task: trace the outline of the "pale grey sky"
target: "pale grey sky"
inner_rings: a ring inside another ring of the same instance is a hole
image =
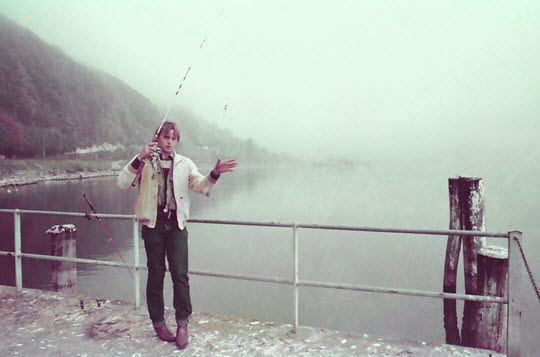
[[[113,74],[153,101],[164,114],[168,106],[183,106],[207,120],[232,130],[241,137],[249,137],[272,150],[325,158],[335,156],[356,159],[380,150],[392,155],[406,151],[414,154],[446,152],[456,147],[476,149],[475,145],[491,148],[503,145],[521,135],[530,143],[540,132],[540,1],[503,0],[499,1],[411,1],[336,1],[300,0],[260,1],[234,0],[182,1],[144,0],[0,0],[0,12],[34,32],[47,42],[57,46],[76,60]],[[190,64],[192,68],[178,97],[174,94]],[[200,51],[198,46],[210,31],[209,37]]]

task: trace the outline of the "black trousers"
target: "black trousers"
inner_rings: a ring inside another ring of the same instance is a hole
[[[147,296],[147,304],[150,317],[152,321],[155,325],[159,325],[165,322],[164,315],[164,300],[163,295],[164,279],[166,270],[165,259],[167,259],[170,272],[173,284],[173,305],[176,311],[175,316],[178,324],[185,324],[192,310],[188,272],[188,234],[187,227],[180,231],[175,219],[166,224],[162,223],[158,223],[154,229],[144,226],[142,228],[142,237],[144,241],[147,258],[148,276],[146,292]]]

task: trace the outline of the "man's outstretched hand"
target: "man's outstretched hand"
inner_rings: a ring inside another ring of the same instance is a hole
[[[218,157],[217,163],[212,171],[217,175],[219,175],[222,173],[228,172],[232,172],[233,170],[237,165],[237,163],[235,159],[234,159],[223,161]]]

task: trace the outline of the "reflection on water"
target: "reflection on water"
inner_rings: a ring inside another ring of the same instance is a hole
[[[516,227],[524,231],[526,251],[536,277],[540,276],[540,263],[535,253],[540,247],[539,241],[533,238],[540,229],[535,213],[540,210],[539,187],[536,182],[540,168],[533,166],[524,168],[519,175],[505,176],[501,168],[488,165],[465,168],[458,165],[404,164],[330,168],[305,168],[239,169],[234,174],[223,175],[209,197],[192,194],[192,218],[408,228],[444,229],[448,227],[448,202],[447,179],[465,171],[485,179],[487,226],[489,231],[507,231]],[[421,290],[441,291],[446,237],[322,231],[299,229],[299,257],[300,279],[352,284],[371,285]],[[300,288],[300,324],[444,343],[442,300],[315,288]],[[190,223],[190,266],[192,270],[293,279],[292,229],[209,225]],[[214,278],[191,275],[193,309],[281,322],[292,322],[293,310],[292,300],[293,292],[291,286]],[[0,207],[39,210],[84,212],[87,208],[81,194],[86,193],[99,213],[132,214],[135,191],[124,192],[115,187],[115,177],[89,180],[42,183],[18,188],[10,193],[0,189]],[[83,258],[120,261],[97,222],[72,217],[22,215],[22,252],[49,254],[50,242],[45,231],[53,225],[71,223],[77,226],[77,255]],[[126,269],[78,264],[78,289],[81,294],[132,300],[134,292],[132,280]],[[524,281],[523,342],[531,349],[540,350],[540,346],[534,337],[540,333],[537,323],[540,316],[528,281]],[[23,286],[50,289],[50,262],[31,259],[23,259]],[[132,221],[104,219],[105,224],[127,262],[133,260]],[[1,250],[13,250],[13,216],[0,213]],[[14,285],[13,257],[0,257],[0,283]],[[172,305],[172,292],[168,281],[166,293],[167,305]],[[140,239],[140,258],[145,263],[143,243]],[[145,286],[146,272],[141,274]]]

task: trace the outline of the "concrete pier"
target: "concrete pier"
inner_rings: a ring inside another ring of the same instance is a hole
[[[220,316],[206,313],[194,313],[189,325],[190,343],[184,351],[178,350],[174,343],[163,342],[157,338],[149,321],[145,307],[135,311],[133,303],[28,289],[19,294],[13,287],[0,286],[0,356],[128,356],[133,357],[168,356],[309,356],[414,356],[418,357],[437,356],[504,356],[490,351],[442,344],[438,345],[378,337],[365,334],[353,334],[316,328],[302,327],[293,334],[291,325]],[[173,309],[166,309],[166,319],[171,329],[175,328]]]

